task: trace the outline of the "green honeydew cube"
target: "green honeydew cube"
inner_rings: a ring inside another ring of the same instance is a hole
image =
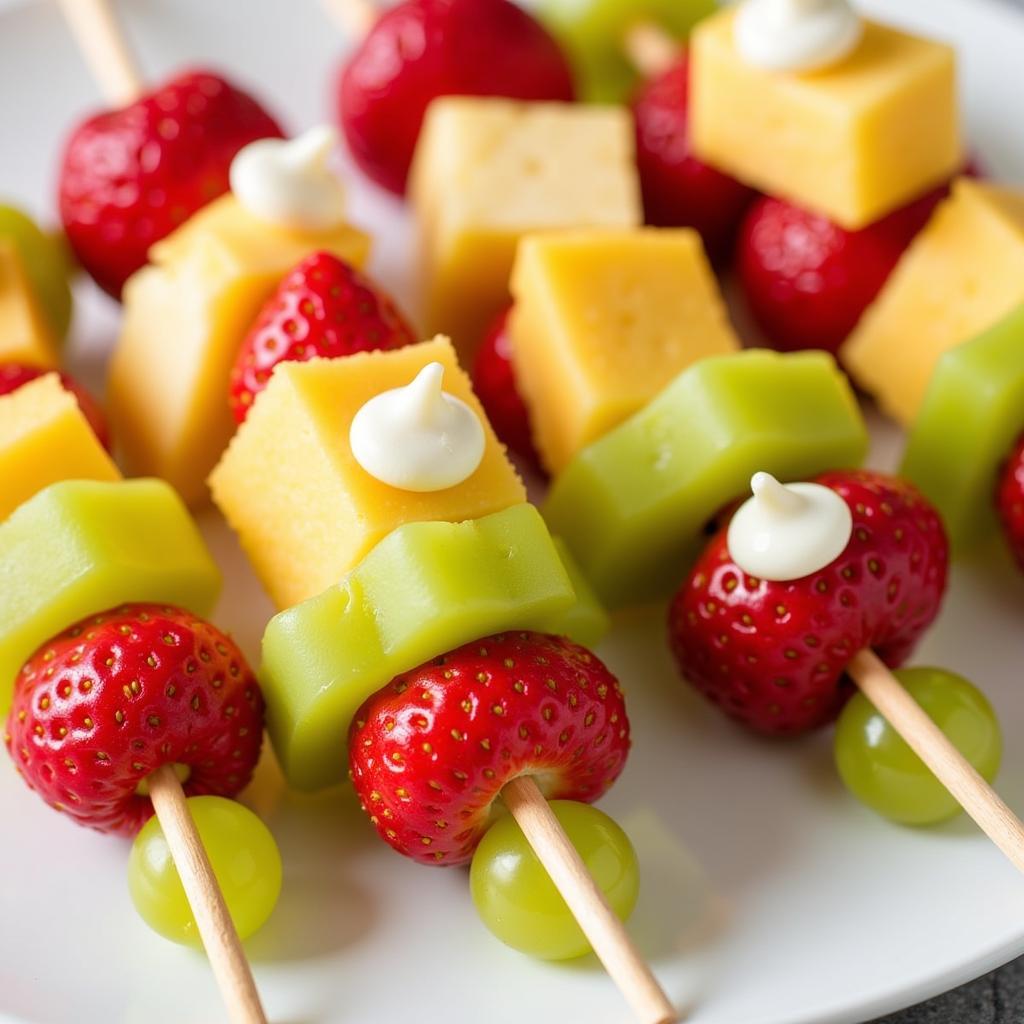
[[[460,523],[420,522],[402,525],[380,541],[338,585],[272,618],[264,635],[261,680],[267,705],[269,734],[286,777],[296,789],[315,790],[343,781],[347,771],[347,739],[350,722],[363,702],[397,675],[475,639],[512,628],[562,632],[562,616],[576,601],[573,587],[540,514],[533,505],[521,504],[485,517]]]
[[[9,709],[14,681],[23,663],[46,641],[85,618],[129,602],[151,602],[182,607],[202,617],[210,614],[219,594],[222,578],[189,512],[171,486],[157,479],[110,482],[64,481],[50,485],[22,504],[0,526],[0,712]]]
[[[823,352],[778,353],[766,350],[749,351],[704,359],[688,368],[642,410],[578,454],[554,482],[543,510],[551,531],[564,539],[601,601],[611,608],[663,599],[678,586],[706,540],[706,526],[724,505],[746,494],[752,474],[762,469],[784,480],[804,479],[826,470],[859,465],[867,450],[868,435],[851,387],[831,356]]]

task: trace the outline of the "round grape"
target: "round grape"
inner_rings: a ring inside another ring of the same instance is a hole
[[[858,693],[847,703],[838,720],[834,748],[838,771],[848,789],[857,799],[886,818],[908,825],[931,825],[955,816],[961,807],[868,699]],[[940,668],[901,669],[895,673],[906,689],[985,779],[991,783],[998,771],[1002,752],[1001,732],[994,711],[984,695],[965,678]]]
[[[215,796],[197,796],[187,801],[239,936],[243,939],[257,931],[266,921],[275,907],[281,889],[282,867],[279,851],[271,833],[261,819],[237,801]],[[182,944],[200,946],[201,939],[162,829],[154,816],[141,830],[133,843],[128,866],[129,891],[136,909],[149,926],[164,937]]]
[[[484,924],[499,940],[524,953],[546,960],[564,960],[586,955],[592,948],[511,815],[500,818],[487,832],[474,854],[469,875],[473,901]],[[611,818],[589,804],[558,800],[549,804],[617,915],[625,921],[634,908],[639,893],[639,875],[636,854],[626,834]]]

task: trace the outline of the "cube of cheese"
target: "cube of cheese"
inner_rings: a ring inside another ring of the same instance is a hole
[[[0,240],[0,363],[16,363],[50,369],[58,366],[57,341],[28,279],[17,250],[11,243]]]
[[[892,276],[843,347],[841,357],[857,383],[876,397],[884,410],[905,425],[911,423],[917,415],[935,367],[944,352],[984,332],[1024,301],[1024,193],[964,179],[955,184],[951,198],[942,204],[902,258]]]
[[[851,55],[832,67],[808,74],[776,73],[753,66],[740,55],[734,40],[734,9],[728,9],[698,25],[692,39],[691,128],[697,156],[758,188],[824,214],[849,229],[862,228],[950,177],[963,161],[958,123],[954,51],[948,46],[868,21],[860,44]]]
[[[0,398],[0,520],[5,519],[22,503],[52,483],[73,479],[103,481],[120,480],[118,470],[100,443],[80,409],[76,397],[62,387],[57,374],[46,374]]]
[[[420,521],[464,521],[497,512],[525,500],[525,489],[493,433],[447,338],[438,339],[397,350],[360,353],[346,358],[281,364],[210,478],[214,500],[237,533],[264,586],[279,607],[286,608],[314,596],[340,581],[378,541],[404,523]],[[354,457],[349,444],[350,423],[360,408],[376,394],[408,384],[426,364],[437,361],[444,366],[444,390],[472,406],[484,425],[486,448],[478,469],[461,484],[437,492],[416,493],[389,486],[367,473]]]
[[[529,236],[521,242],[511,281],[515,304],[511,325],[516,378],[528,406],[537,447],[547,470],[554,475],[561,471],[578,451],[633,414],[690,364],[703,357],[737,351],[741,343],[732,328],[698,233],[690,229],[560,232]]]
[[[151,264],[132,276],[125,288],[123,330],[113,357],[109,386],[110,410],[115,431],[123,446],[125,464],[132,474],[159,476],[169,481],[193,505],[206,501],[205,479],[225,447],[235,427],[228,406],[229,375],[239,347],[253,319],[288,269],[312,252],[323,249],[357,266],[365,262],[369,241],[361,232],[346,226],[325,233],[286,229],[253,216],[230,194],[199,211],[176,232],[151,248]]]
[[[421,282],[427,331],[449,333],[467,366],[491,318],[509,301],[509,280],[517,243],[522,234],[544,229],[579,227],[629,228],[643,222],[634,154],[633,127],[629,113],[622,108],[548,103],[526,103],[494,98],[444,97],[430,104],[411,171],[410,193],[419,222]]]

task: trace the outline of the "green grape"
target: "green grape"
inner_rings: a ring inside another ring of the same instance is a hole
[[[8,240],[14,245],[33,290],[58,340],[66,335],[70,321],[72,301],[68,280],[70,271],[68,252],[63,236],[45,234],[28,215],[9,205],[0,205],[0,241]]]
[[[188,798],[188,804],[239,936],[244,939],[259,929],[274,910],[281,888],[282,868],[280,855],[272,835],[260,818],[236,801],[214,796]],[[128,876],[130,894],[137,911],[151,928],[170,940],[187,945],[201,946],[198,930],[160,824],[154,816],[141,830],[135,840],[129,857]]]
[[[491,932],[507,945],[530,955],[551,961],[575,958],[590,952],[590,945],[511,815],[500,818],[488,831],[473,856],[470,873],[471,894],[479,916]],[[606,814],[587,804],[570,801],[552,801],[550,806],[618,916],[625,920],[634,909],[639,891],[639,874],[635,851],[623,830]]]
[[[856,694],[847,704],[838,720],[834,746],[838,771],[848,789],[860,801],[886,818],[908,825],[929,825],[954,817],[961,807],[864,695]],[[991,783],[998,771],[1002,752],[1001,731],[993,709],[982,693],[963,677],[939,668],[900,669],[895,674],[907,690],[984,778]]]
[[[630,26],[642,23],[654,23],[675,38],[684,39],[695,23],[716,9],[715,0],[542,0],[535,12],[566,49],[575,67],[580,97],[591,102],[626,102],[639,81],[639,75],[625,55],[624,38]]]

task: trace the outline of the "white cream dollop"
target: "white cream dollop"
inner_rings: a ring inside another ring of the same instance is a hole
[[[737,13],[734,28],[736,46],[743,58],[751,64],[772,71],[801,72],[819,70],[837,63],[850,54],[858,46],[863,34],[863,21],[848,0],[744,0]]]
[[[363,405],[353,419],[350,429],[350,446],[356,460],[366,472],[390,486],[414,492],[439,491],[459,484],[474,473],[482,461],[485,448],[485,433],[479,417],[465,402],[443,390],[444,365],[434,362],[425,366],[409,385],[380,393]]]
[[[290,228],[317,231],[338,227],[345,222],[345,193],[341,180],[329,167],[329,158],[338,141],[336,130],[323,124],[293,139],[261,139],[244,146],[233,159],[229,174],[231,190],[241,203],[255,216]]]
[[[801,578],[824,568],[837,558],[848,544],[852,531],[852,515],[846,502],[830,488],[814,483],[782,484],[770,473],[760,472],[754,475],[751,482],[752,496],[736,512],[729,526],[727,539],[730,556],[743,571],[754,577],[771,581],[787,581]]]

